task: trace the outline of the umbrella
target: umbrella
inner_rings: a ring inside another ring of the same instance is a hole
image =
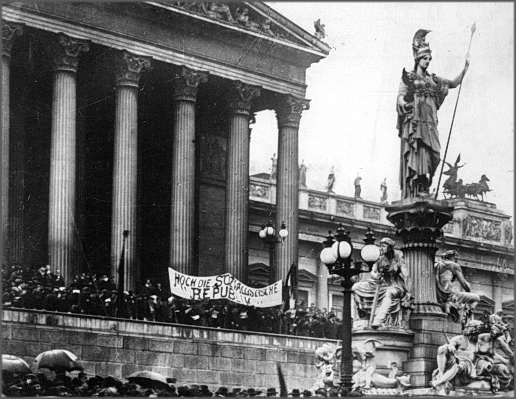
[[[60,349],[56,349],[54,350],[50,350],[39,354],[33,361],[32,365],[33,371],[42,368],[46,368],[55,371],[63,371],[84,370],[78,359],[74,354],[66,350]]]
[[[135,383],[143,387],[148,388],[155,388],[153,387],[164,389],[169,389],[170,387],[167,382],[167,378],[157,372],[147,371],[140,371],[134,373],[127,377],[130,382]]]
[[[16,356],[6,354],[2,354],[2,371],[21,374],[26,374],[31,372],[29,365],[26,361]]]

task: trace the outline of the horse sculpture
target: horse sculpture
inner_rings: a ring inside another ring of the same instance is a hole
[[[475,183],[466,184],[464,187],[464,194],[472,198],[479,199],[478,196],[481,195],[481,201],[484,201],[484,194],[490,191],[489,187],[487,183],[489,180],[485,174],[483,174],[479,182]]]

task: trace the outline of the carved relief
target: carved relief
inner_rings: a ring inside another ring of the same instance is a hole
[[[309,193],[308,202],[308,207],[311,209],[316,209],[324,211],[328,210],[327,209],[327,198],[313,195]]]
[[[250,197],[260,198],[265,199],[269,199],[270,187],[265,185],[255,184],[250,184]]]
[[[234,12],[230,6],[232,3],[222,2],[174,2],[172,5],[195,13],[203,15],[216,20],[230,24],[241,26],[250,30],[272,36],[279,37],[282,35],[273,31],[272,22],[269,18],[262,18],[257,15],[250,14],[249,8],[237,6]]]
[[[337,213],[348,215],[354,215],[354,205],[351,203],[343,201],[337,200],[336,209],[337,207]]]
[[[442,229],[443,233],[448,234],[454,234],[454,229],[456,224],[460,222],[456,219],[453,219],[445,225],[444,225]]]
[[[468,215],[463,219],[463,236],[467,237],[478,238],[485,240],[501,242],[501,222],[493,220],[484,219]]]
[[[363,215],[365,219],[369,219],[380,220],[380,208],[377,208],[368,206],[364,206],[364,208]]]
[[[505,245],[511,245],[511,244],[513,237],[513,228],[512,223],[511,221],[507,221],[504,225],[504,241]]]
[[[202,152],[200,170],[201,168],[201,175],[205,177],[225,180],[226,176],[227,141],[222,137],[211,135],[203,135],[201,138],[201,150]]]

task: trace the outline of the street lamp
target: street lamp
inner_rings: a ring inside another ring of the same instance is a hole
[[[320,258],[323,263],[327,266],[330,274],[335,274],[343,277],[341,284],[343,288],[343,315],[342,320],[343,326],[342,341],[341,364],[341,388],[345,388],[348,393],[351,391],[353,371],[352,336],[351,300],[352,288],[353,284],[352,277],[364,272],[369,272],[374,264],[380,257],[380,250],[374,243],[375,239],[374,234],[369,227],[363,240],[365,244],[361,251],[361,258],[368,265],[368,269],[362,269],[362,261],[352,260],[353,247],[350,236],[350,231],[346,231],[342,223],[337,227],[337,234],[333,237],[330,230],[328,236],[324,242],[325,248],[321,251]]]
[[[274,262],[274,255],[275,245],[278,243],[282,243],[288,235],[285,222],[283,220],[278,235],[276,235],[275,228],[273,227],[272,220],[269,220],[266,225],[262,225],[262,229],[259,233],[259,237],[269,246],[269,285],[275,283]]]

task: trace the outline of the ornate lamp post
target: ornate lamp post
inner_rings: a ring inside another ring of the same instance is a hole
[[[327,266],[330,274],[335,274],[343,277],[341,284],[343,288],[343,315],[342,320],[343,324],[342,343],[341,370],[341,388],[345,388],[349,393],[352,386],[353,367],[352,344],[351,289],[353,284],[352,277],[364,272],[369,272],[373,264],[379,259],[380,251],[378,247],[374,244],[375,238],[373,233],[369,227],[363,240],[365,244],[361,251],[361,258],[368,265],[368,269],[362,269],[362,261],[352,260],[353,247],[350,236],[350,231],[346,231],[342,223],[337,227],[337,233],[334,238],[330,232],[324,243],[325,248],[321,251],[320,258],[323,263]]]
[[[277,236],[271,220],[270,219],[266,225],[262,225],[262,229],[259,233],[259,237],[269,246],[269,265],[270,269],[269,276],[269,284],[275,283],[275,262],[274,255],[275,245],[278,243],[282,243],[288,235],[285,222],[283,221]]]

